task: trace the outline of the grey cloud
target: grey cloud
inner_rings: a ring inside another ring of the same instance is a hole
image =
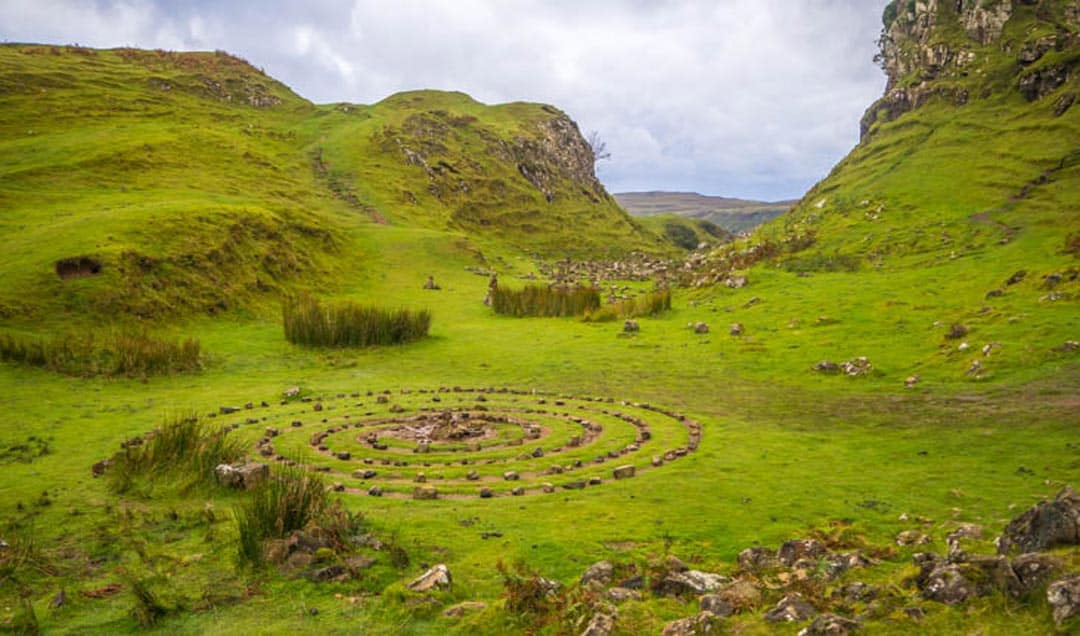
[[[10,41],[42,41],[108,47],[125,45],[179,49],[224,49],[242,56],[316,102],[350,101],[370,104],[396,91],[420,88],[462,90],[487,103],[522,100],[552,103],[572,114],[584,131],[598,129],[613,155],[601,165],[600,176],[611,190],[676,189],[735,196],[775,199],[798,196],[823,175],[857,142],[859,115],[881,92],[885,79],[872,62],[884,0],[740,0],[688,1],[396,0],[315,1],[296,3],[72,0],[0,1],[0,38]]]

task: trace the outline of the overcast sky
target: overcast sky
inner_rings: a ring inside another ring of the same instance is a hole
[[[397,91],[424,88],[461,90],[486,103],[523,100],[551,103],[568,112],[586,133],[595,129],[606,142],[612,158],[600,164],[599,175],[610,191],[677,190],[772,200],[799,197],[858,142],[858,121],[865,108],[882,93],[885,77],[872,61],[885,0],[315,0],[288,3],[265,0],[212,1],[120,0],[0,0],[0,40],[192,50],[222,49],[240,55],[314,102],[373,103]]]

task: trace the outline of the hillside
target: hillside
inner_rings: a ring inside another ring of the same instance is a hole
[[[362,265],[348,254],[358,232],[378,232],[386,224],[464,234],[495,251],[535,253],[554,258],[596,253],[616,255],[638,249],[662,252],[671,248],[633,222],[610,198],[593,174],[591,151],[567,116],[550,106],[515,104],[487,107],[459,94],[428,92],[397,95],[371,107],[343,104],[317,107],[244,61],[225,54],[3,45],[0,49],[0,201],[5,211],[0,228],[7,255],[0,265],[0,317],[37,318],[67,314],[148,318],[187,313],[213,313],[248,306],[300,286],[323,285]]]
[[[684,250],[694,250],[703,244],[707,246],[714,246],[729,242],[734,239],[734,234],[711,221],[669,213],[639,217],[639,223],[646,228]]]
[[[706,258],[696,283],[723,282],[729,269],[759,262],[752,279],[775,281],[769,287],[743,292],[717,292],[720,302],[736,301],[741,294],[779,296],[780,304],[758,310],[778,321],[802,308],[827,318],[817,322],[816,339],[836,337],[842,353],[815,347],[820,357],[866,355],[900,374],[980,380],[1050,373],[1069,363],[1080,324],[1077,238],[1080,234],[1080,113],[1072,104],[1079,89],[1080,15],[1072,2],[997,2],[990,9],[977,2],[890,3],[885,18],[880,61],[889,78],[886,95],[866,111],[862,142],[787,214],[760,228],[753,237]],[[954,341],[944,336],[952,324],[962,325],[971,335]]]
[[[711,222],[730,232],[736,233],[750,230],[786,212],[797,201],[764,202],[683,192],[662,192],[654,191],[617,193],[612,196],[633,216],[646,217],[664,214],[672,214]]]

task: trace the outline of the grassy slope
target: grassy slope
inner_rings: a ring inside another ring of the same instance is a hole
[[[590,198],[558,181],[559,195],[551,204],[505,160],[489,156],[476,169],[473,192],[444,204],[427,193],[428,180],[422,169],[405,165],[398,151],[388,154],[371,140],[412,115],[440,108],[459,115],[476,114],[466,133],[449,140],[438,158],[460,163],[477,154],[478,145],[528,137],[534,122],[554,117],[552,108],[526,104],[485,107],[459,94],[425,93],[395,96],[375,106],[316,107],[244,62],[223,54],[188,54],[10,45],[0,47],[0,235],[8,252],[1,266],[0,315],[38,322],[61,314],[155,318],[182,313],[258,307],[274,292],[341,279],[359,265],[349,252],[352,229],[381,220],[474,234],[496,253],[506,246],[547,253],[621,252],[637,248],[664,251],[671,248],[639,227],[601,191]],[[61,282],[53,271],[56,260],[90,255],[105,264],[99,276]],[[470,201],[483,201],[483,225],[459,220]],[[414,206],[396,200],[406,186],[418,194]],[[321,166],[313,158],[325,147]]]
[[[728,241],[734,237],[720,226],[706,220],[686,217],[674,214],[659,214],[639,218],[637,222],[655,234],[666,238],[680,247],[686,249],[695,249],[699,244],[704,243],[714,245]]]
[[[748,231],[786,212],[796,201],[764,202],[677,192],[635,192],[614,194],[615,198],[633,215],[641,217],[669,214],[710,221],[732,232]]]
[[[554,178],[555,197],[550,201],[518,171],[518,166],[531,160],[555,172],[550,157],[539,157],[519,148],[521,141],[537,139],[539,126],[565,115],[549,106],[521,103],[486,106],[463,94],[432,91],[417,91],[394,95],[371,107],[325,107],[307,125],[317,140],[311,151],[320,153],[327,166],[328,178],[354,195],[361,204],[382,210],[389,219],[436,229],[458,231],[482,238],[494,250],[498,244],[548,256],[571,255],[581,258],[615,256],[633,249],[663,252],[670,248],[640,227],[604,191],[563,176]],[[403,149],[422,155],[424,163],[410,163]]]
[[[618,338],[618,325],[497,318],[480,303],[488,281],[463,269],[478,264],[472,239],[443,228],[452,211],[427,200],[423,220],[386,203],[392,226],[373,224],[364,207],[396,191],[343,180],[353,171],[378,175],[378,160],[360,152],[363,134],[333,133],[365,126],[364,114],[296,104],[296,114],[276,114],[301,143],[260,141],[259,148],[281,162],[280,179],[320,181],[307,153],[322,145],[329,171],[355,190],[360,208],[330,195],[311,194],[309,213],[331,222],[345,259],[331,259],[327,272],[339,297],[433,309],[432,338],[414,346],[338,353],[314,352],[286,344],[273,311],[190,318],[171,327],[199,337],[211,358],[204,374],[137,382],[70,379],[8,365],[0,366],[8,424],[0,428],[0,439],[9,446],[32,434],[50,438],[53,452],[31,462],[2,465],[0,509],[38,534],[38,542],[60,566],[59,576],[38,576],[28,592],[46,631],[60,633],[137,631],[130,593],[95,601],[76,594],[131,574],[161,574],[157,589],[181,596],[189,608],[203,595],[255,580],[262,594],[168,617],[158,631],[169,633],[317,631],[331,633],[505,633],[512,630],[494,610],[457,623],[438,617],[438,611],[399,603],[400,586],[426,562],[447,561],[456,585],[444,601],[499,598],[496,561],[522,559],[554,578],[570,583],[597,558],[639,559],[669,551],[708,569],[729,567],[740,549],[756,543],[771,545],[836,519],[851,519],[876,544],[911,525],[896,520],[901,512],[930,517],[937,550],[952,520],[982,522],[994,533],[1018,510],[1067,482],[1080,483],[1080,458],[1075,447],[1077,366],[1073,358],[1047,350],[1076,332],[1075,296],[1041,304],[1038,275],[1073,262],[1056,247],[1075,223],[1077,181],[1060,178],[990,217],[1024,225],[1008,245],[997,246],[1000,231],[969,216],[1004,203],[1016,185],[1039,174],[1075,131],[1076,113],[1051,121],[1044,109],[1005,97],[954,111],[937,104],[883,127],[865,147],[868,168],[851,159],[807,199],[791,223],[818,223],[822,260],[847,249],[865,260],[858,273],[812,270],[809,279],[773,266],[752,270],[750,288],[680,293],[670,315],[643,320],[637,337]],[[668,468],[578,494],[512,499],[423,502],[342,497],[348,507],[365,511],[380,531],[397,533],[415,561],[401,574],[382,563],[358,583],[318,585],[234,571],[230,496],[215,491],[182,497],[166,488],[120,501],[89,475],[88,465],[111,452],[120,440],[156,426],[163,411],[274,399],[294,383],[317,395],[381,388],[498,385],[625,397],[684,409],[706,425],[700,452]],[[104,197],[118,237],[161,199],[203,205],[236,196],[244,208],[273,209],[258,173],[192,143],[183,150],[220,170],[206,171],[177,162],[174,183],[121,208],[122,194],[96,185],[116,168],[107,164],[67,196],[29,185],[0,190],[22,213],[49,210],[34,222],[50,223],[3,273],[18,298],[45,299],[52,259],[87,251],[110,234],[88,223],[69,233],[59,212],[74,202]],[[917,626],[898,613],[873,623],[874,633],[1049,633],[1052,629],[1044,604],[1023,608],[992,597],[958,610],[927,603],[928,619]],[[974,343],[1001,341],[1001,353],[988,358],[989,378],[976,382],[961,375],[971,361],[941,336],[955,319],[971,323]],[[623,633],[656,633],[664,620],[690,614],[694,607],[655,599],[620,608]],[[843,358],[870,355],[880,373],[861,379],[815,376],[807,368],[821,358]],[[871,230],[880,247],[920,223],[921,248],[896,248],[877,260],[857,242]],[[1021,266],[1033,272],[982,315],[982,294]],[[100,158],[102,146],[58,128],[56,142]],[[956,157],[991,162],[967,182],[935,175],[965,170]],[[995,158],[974,123],[1012,136]],[[5,217],[5,241],[15,244],[35,225]],[[510,246],[491,245],[508,259],[500,270],[529,268]],[[164,230],[159,235],[127,240],[144,250],[167,243]],[[0,590],[2,618],[14,612],[17,590]],[[693,336],[683,326],[701,319],[713,324],[713,335]],[[863,199],[886,204],[877,222],[864,218]],[[49,611],[48,598],[62,587],[68,590],[68,607]],[[940,146],[905,132],[933,124]],[[748,634],[766,630],[758,616],[735,619]],[[191,179],[222,180],[221,189],[179,187]],[[925,379],[914,391],[901,390],[902,379],[915,370]],[[386,591],[353,605],[333,596]],[[214,133],[209,121],[170,136]],[[419,289],[429,272],[443,285],[438,293]],[[939,245],[942,220],[959,246]],[[747,336],[729,337],[726,324],[744,322]],[[207,501],[221,512],[213,524],[203,520]],[[41,299],[42,316],[55,323],[62,319]],[[480,540],[480,530],[500,530],[503,538]],[[903,557],[887,569],[910,572]],[[247,137],[229,127],[229,144]],[[47,489],[51,505],[33,504]],[[1026,147],[1029,135],[1049,146]],[[424,183],[406,174],[401,183]]]
[[[5,283],[0,298],[2,312],[36,320],[53,318],[60,311],[79,314],[159,316],[179,310],[212,311],[240,306],[258,291],[281,287],[299,279],[317,279],[335,270],[329,258],[340,239],[339,221],[347,212],[317,183],[305,158],[295,151],[296,135],[288,129],[314,110],[310,104],[237,59],[218,54],[160,55],[150,52],[101,51],[0,46],[0,80],[4,88],[0,110],[2,235],[8,255],[0,266]],[[100,276],[61,282],[52,269],[57,259],[93,255],[105,264]],[[281,103],[263,109],[226,101],[223,95],[272,95]]]

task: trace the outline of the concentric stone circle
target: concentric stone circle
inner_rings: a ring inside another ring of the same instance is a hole
[[[278,405],[248,403],[243,407],[222,407],[213,417],[226,420],[225,427],[249,441],[264,461],[305,466],[326,475],[334,490],[346,494],[423,500],[504,497],[549,494],[597,487],[612,481],[632,478],[644,471],[657,470],[695,451],[701,439],[702,425],[683,414],[656,405],[596,396],[579,396],[504,388],[443,387],[435,389],[366,391],[284,400]]]

